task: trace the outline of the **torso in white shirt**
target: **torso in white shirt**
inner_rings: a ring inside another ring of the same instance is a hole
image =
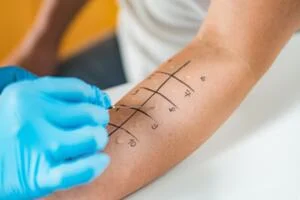
[[[120,43],[122,58],[127,78],[130,81],[137,81],[143,78],[152,71],[162,62],[176,53],[192,40],[197,33],[209,7],[210,0],[120,0],[121,10],[119,14],[119,18],[118,35]]]

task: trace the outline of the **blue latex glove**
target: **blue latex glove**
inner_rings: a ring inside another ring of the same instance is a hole
[[[93,87],[77,79],[69,78],[53,78],[48,77],[11,84],[4,89],[0,97],[0,199],[32,199],[46,196],[58,190],[62,190],[90,182],[103,172],[108,165],[110,159],[106,154],[97,152],[104,149],[108,141],[108,135],[105,127],[109,121],[109,117],[107,109],[110,105],[110,101],[107,95],[95,87]]]
[[[37,76],[29,72],[24,69],[19,67],[9,66],[10,67],[6,67],[0,68],[0,95],[2,91],[2,90],[10,84],[24,80],[31,80],[37,78]]]

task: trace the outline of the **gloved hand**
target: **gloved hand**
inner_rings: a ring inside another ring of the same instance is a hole
[[[10,66],[8,67],[4,67],[0,68],[0,95],[4,88],[10,84],[24,80],[32,80],[37,78],[36,75],[35,75],[24,69],[19,67]]]
[[[110,107],[110,101],[107,95],[95,87],[93,87],[77,79],[69,78],[53,78],[47,77],[28,81],[24,81],[10,85],[4,89],[0,97],[0,199],[32,199],[46,196],[58,190],[62,190],[90,182],[103,172],[108,165],[110,159],[106,154],[97,152],[104,149],[108,141],[108,135],[105,127],[109,121],[109,116],[106,108]]]

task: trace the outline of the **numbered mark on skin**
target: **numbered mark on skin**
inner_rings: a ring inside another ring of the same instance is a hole
[[[191,92],[189,89],[186,89],[185,93],[185,97],[190,97],[192,93]]]
[[[169,107],[169,112],[175,112],[176,110],[176,108],[175,107],[171,107],[170,109]]]
[[[159,125],[156,123],[154,124],[152,124],[151,128],[154,130],[158,128]]]
[[[134,147],[138,144],[137,143],[135,139],[130,139],[129,143],[128,143],[130,147]]]

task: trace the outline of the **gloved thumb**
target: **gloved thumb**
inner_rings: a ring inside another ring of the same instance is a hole
[[[14,66],[8,66],[0,68],[0,93],[2,93],[3,89],[9,85],[23,80],[32,80],[37,78],[37,75],[34,74],[20,67]]]

